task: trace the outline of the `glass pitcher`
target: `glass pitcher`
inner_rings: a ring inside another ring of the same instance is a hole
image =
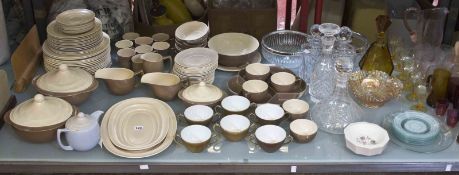
[[[409,8],[405,11],[404,20],[404,24],[411,36],[411,40],[415,43],[415,55],[416,59],[421,65],[425,69],[432,66],[436,63],[436,58],[437,53],[441,51],[440,47],[442,42],[443,37],[445,20],[448,12],[448,8],[436,8],[430,9],[420,10],[416,8]],[[408,24],[408,18],[410,14],[414,14],[417,20],[416,24],[416,28],[413,30]]]

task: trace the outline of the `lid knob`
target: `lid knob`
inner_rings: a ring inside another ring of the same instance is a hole
[[[44,100],[44,96],[41,94],[36,94],[34,97],[34,102],[38,103],[42,103]]]
[[[200,83],[199,81],[199,86],[205,86],[207,84],[205,82],[201,81]]]
[[[79,112],[77,115],[78,118],[82,118],[86,116],[85,115],[83,112]]]
[[[68,70],[68,66],[66,64],[62,64],[60,65],[59,66],[59,71],[67,71]]]

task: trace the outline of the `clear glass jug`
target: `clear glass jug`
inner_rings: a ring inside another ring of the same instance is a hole
[[[430,9],[420,10],[416,8],[409,8],[405,11],[404,20],[404,24],[411,36],[411,40],[415,43],[415,55],[416,59],[421,65],[425,70],[429,67],[435,65],[437,53],[441,52],[440,48],[442,41],[443,37],[445,20],[448,12],[448,8],[436,8]],[[415,29],[411,28],[408,24],[408,17],[413,13],[417,20]]]

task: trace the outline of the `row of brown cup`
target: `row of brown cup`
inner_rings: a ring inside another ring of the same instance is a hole
[[[274,79],[278,80],[282,80],[282,77],[291,77],[285,79],[292,79],[293,74],[290,70],[274,66],[271,66],[268,74],[264,74],[260,79],[255,79],[258,77],[246,73],[246,69],[249,70],[251,65],[260,65],[258,64],[252,64],[246,67],[248,68],[242,70],[235,76],[230,79],[227,84],[229,91],[233,94],[238,95],[242,95],[248,97],[251,102],[260,103],[272,103],[279,104],[289,99],[293,99],[301,97],[307,90],[307,86],[305,82],[299,77],[295,77],[294,83],[290,85],[283,85],[283,83],[276,84],[271,82],[271,78],[275,74]],[[246,84],[246,89],[243,88],[245,82]]]

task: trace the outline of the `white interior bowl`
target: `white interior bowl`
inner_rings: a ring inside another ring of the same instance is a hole
[[[141,82],[155,85],[166,86],[171,86],[176,85],[180,83],[180,78],[177,76],[173,74],[169,73],[155,72],[151,72],[153,73],[148,73],[143,75],[141,78]]]
[[[295,82],[296,78],[293,74],[285,72],[280,72],[273,74],[271,77],[271,82],[278,85],[291,85]]]
[[[290,130],[296,134],[304,136],[308,136],[312,135],[316,133],[318,129],[318,127],[316,123],[310,120],[306,119],[298,119],[293,121],[292,121],[289,126],[290,126]]]
[[[184,23],[178,27],[175,31],[175,37],[181,40],[188,41],[196,40],[200,39],[205,36],[206,36],[209,31],[209,28],[205,23],[197,21],[192,21]]]
[[[283,109],[288,113],[293,114],[302,114],[306,113],[309,109],[309,104],[305,101],[297,99],[292,99],[285,101],[282,105]]]
[[[286,131],[282,128],[278,126],[274,125],[265,125],[260,127],[255,131],[255,135],[258,140],[264,143],[271,144],[273,144],[281,142],[286,139]]]
[[[208,128],[202,125],[191,125],[182,129],[180,133],[182,140],[188,143],[197,144],[202,143],[210,139],[211,137],[211,130]]]
[[[240,33],[224,33],[213,36],[208,42],[208,47],[216,51],[220,54],[230,56],[235,56],[246,55],[251,53],[257,50],[259,46],[259,44],[258,40],[254,37],[246,34]]]
[[[242,88],[246,91],[250,93],[260,93],[266,91],[268,88],[269,87],[267,83],[261,80],[248,80],[243,83]]]
[[[235,95],[231,96],[229,96],[224,98],[221,103],[222,107],[227,110],[229,111],[236,112],[240,112],[245,110],[249,108],[250,106],[250,102],[246,97]]]
[[[264,75],[270,72],[270,67],[268,65],[260,63],[254,63],[247,65],[245,69],[246,72],[252,75]]]
[[[256,107],[258,108],[255,109],[255,113],[258,118],[265,120],[275,120],[279,119],[283,117],[285,113],[283,109],[278,105],[276,104],[272,104],[268,103],[266,104],[262,104]]]
[[[223,130],[230,132],[236,133],[244,131],[248,129],[250,125],[250,122],[248,118],[247,120],[247,117],[240,115],[228,115],[221,119],[220,124]]]
[[[214,112],[213,111],[209,106],[201,105],[194,105],[185,109],[184,114],[184,115],[188,120],[195,121],[205,121],[209,119],[213,116]]]
[[[346,141],[346,146],[355,153],[360,155],[371,156],[381,154],[389,141],[389,135],[385,129],[376,124],[365,122],[358,122],[349,124],[344,130],[344,133]]]

